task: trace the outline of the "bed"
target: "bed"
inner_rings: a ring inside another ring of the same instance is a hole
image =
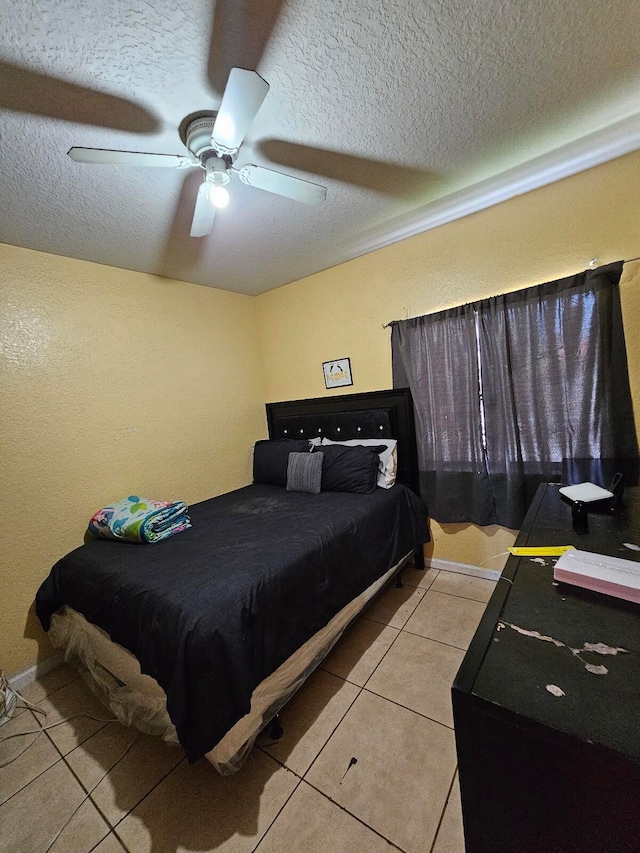
[[[122,722],[182,743],[190,762],[205,755],[221,774],[230,774],[240,767],[258,735],[332,648],[348,625],[414,554],[422,567],[422,543],[428,540],[426,509],[417,496],[417,468],[410,392],[401,390],[266,405],[270,439],[398,439],[397,482],[391,489],[377,488],[370,494],[323,492],[315,496],[260,482],[189,507],[193,528],[150,548],[103,540],[90,541],[58,562],[37,593],[37,612],[52,641],[80,666],[91,688]]]

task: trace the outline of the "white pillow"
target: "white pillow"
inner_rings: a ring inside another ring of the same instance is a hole
[[[322,441],[320,437],[315,437],[307,440],[310,447],[311,448],[316,447],[320,445]]]
[[[397,440],[393,439],[357,439],[341,441],[333,441],[323,437],[322,442],[323,445],[334,444],[339,444],[351,446],[380,446],[384,445],[387,449],[383,452],[379,454],[379,469],[377,485],[383,488],[387,489],[393,486],[396,480],[397,464]]]

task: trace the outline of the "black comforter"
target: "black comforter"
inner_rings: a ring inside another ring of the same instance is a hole
[[[255,484],[189,507],[193,528],[153,546],[97,539],[71,552],[55,565],[37,593],[36,605],[41,624],[48,631],[51,616],[65,604],[75,609],[138,657],[142,671],[154,677],[167,694],[167,710],[190,761],[195,761],[212,748],[249,709],[253,689],[346,605],[410,551],[429,539],[424,505],[408,488],[399,485],[367,495],[324,492],[318,495],[290,492],[278,487]]]

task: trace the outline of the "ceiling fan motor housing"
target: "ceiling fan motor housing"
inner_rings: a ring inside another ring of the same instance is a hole
[[[227,164],[226,168],[232,164],[237,154],[237,149],[233,153],[221,152],[217,151],[212,142],[212,132],[216,120],[217,114],[196,118],[189,124],[186,130],[186,145],[190,152],[204,165],[208,155],[214,155],[218,158],[224,159]]]
[[[214,152],[211,140],[211,136],[215,120],[215,114],[214,116],[197,118],[188,125],[186,132],[186,145],[190,152],[198,159],[199,159],[208,152]]]

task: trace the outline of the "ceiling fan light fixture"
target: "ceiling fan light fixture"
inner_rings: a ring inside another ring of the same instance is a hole
[[[214,206],[218,208],[223,208],[227,206],[229,201],[229,194],[226,188],[220,185],[213,185],[209,187],[209,199]]]
[[[217,208],[223,208],[227,206],[229,201],[229,196],[226,186],[229,182],[230,176],[227,171],[228,165],[223,159],[215,156],[210,156],[206,161],[204,165],[206,172],[205,182],[207,186],[207,194],[210,202]]]

